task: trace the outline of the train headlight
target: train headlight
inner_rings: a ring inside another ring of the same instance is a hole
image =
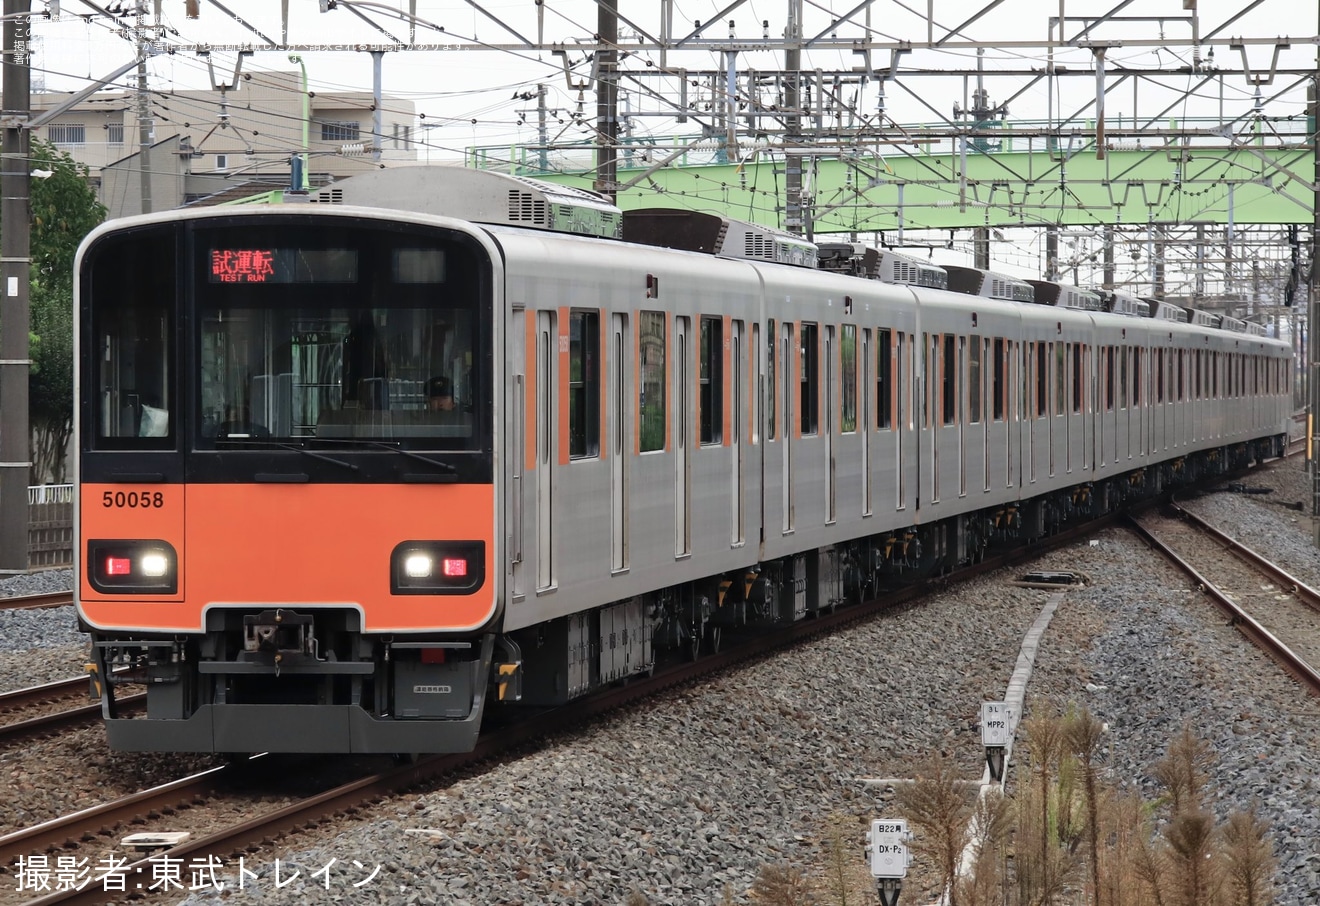
[[[421,579],[428,578],[434,573],[434,560],[428,553],[414,553],[408,555],[404,561],[404,571],[407,578],[414,579]]]
[[[89,540],[87,551],[87,572],[90,584],[98,591],[111,594],[175,594],[178,587],[177,555],[172,545],[160,540],[114,540]]]
[[[485,543],[481,541],[441,541],[418,540],[402,542],[392,551],[390,571],[392,594],[468,594],[474,592],[484,583],[485,563]]]

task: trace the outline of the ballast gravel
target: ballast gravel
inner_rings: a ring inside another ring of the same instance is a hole
[[[896,817],[890,791],[863,779],[905,777],[929,753],[948,752],[970,781],[983,773],[978,716],[981,701],[1002,699],[1022,639],[1047,593],[1009,585],[1010,575],[1000,574],[697,685],[665,694],[637,709],[546,740],[536,749],[433,790],[394,799],[247,861],[243,890],[237,890],[236,862],[219,878],[226,888],[146,901],[204,904],[540,904],[627,903],[686,904],[746,903],[759,869],[770,862],[799,866],[823,886],[830,841],[842,841],[853,887],[848,902],[875,903],[862,855],[864,829],[873,817]],[[1277,906],[1313,906],[1320,881],[1320,706],[1230,628],[1215,611],[1127,534],[1113,529],[1093,543],[1048,555],[1034,568],[1075,570],[1089,577],[1090,586],[1069,590],[1044,636],[1027,693],[1027,713],[1084,704],[1109,725],[1103,767],[1110,777],[1152,793],[1151,767],[1186,721],[1218,753],[1210,788],[1217,814],[1256,802],[1269,827],[1279,865]],[[1299,465],[1285,464],[1246,482],[1275,488],[1271,495],[1218,492],[1188,503],[1220,526],[1240,526],[1253,547],[1297,570],[1320,569],[1307,518],[1282,504],[1310,499],[1309,481]],[[20,621],[4,626],[0,686],[11,689],[35,681],[9,654],[67,642],[59,612],[41,611],[58,629],[45,631]],[[916,906],[934,902],[930,871],[917,864],[901,899]]]

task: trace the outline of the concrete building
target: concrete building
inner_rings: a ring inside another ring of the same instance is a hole
[[[36,130],[36,134],[87,166],[110,218],[142,213],[147,198],[151,211],[238,198],[288,186],[292,157],[303,150],[304,125],[302,79],[300,72],[240,73],[227,88],[148,93],[150,142],[146,155],[141,152],[137,93],[119,90],[95,93]],[[308,183],[315,186],[383,166],[417,163],[416,113],[412,101],[386,97],[382,101],[378,159],[373,152],[373,99],[370,92],[311,93],[307,100],[306,137]],[[59,106],[64,95],[46,92],[32,95],[33,114]]]

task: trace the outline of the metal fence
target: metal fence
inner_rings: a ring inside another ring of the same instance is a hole
[[[72,565],[73,525],[73,486],[69,484],[55,485],[29,486],[28,491],[29,550],[28,559],[29,569]]]

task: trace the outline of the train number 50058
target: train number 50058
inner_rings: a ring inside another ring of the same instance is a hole
[[[163,506],[163,492],[116,492],[104,491],[103,498],[103,507],[130,508],[159,508]]]

